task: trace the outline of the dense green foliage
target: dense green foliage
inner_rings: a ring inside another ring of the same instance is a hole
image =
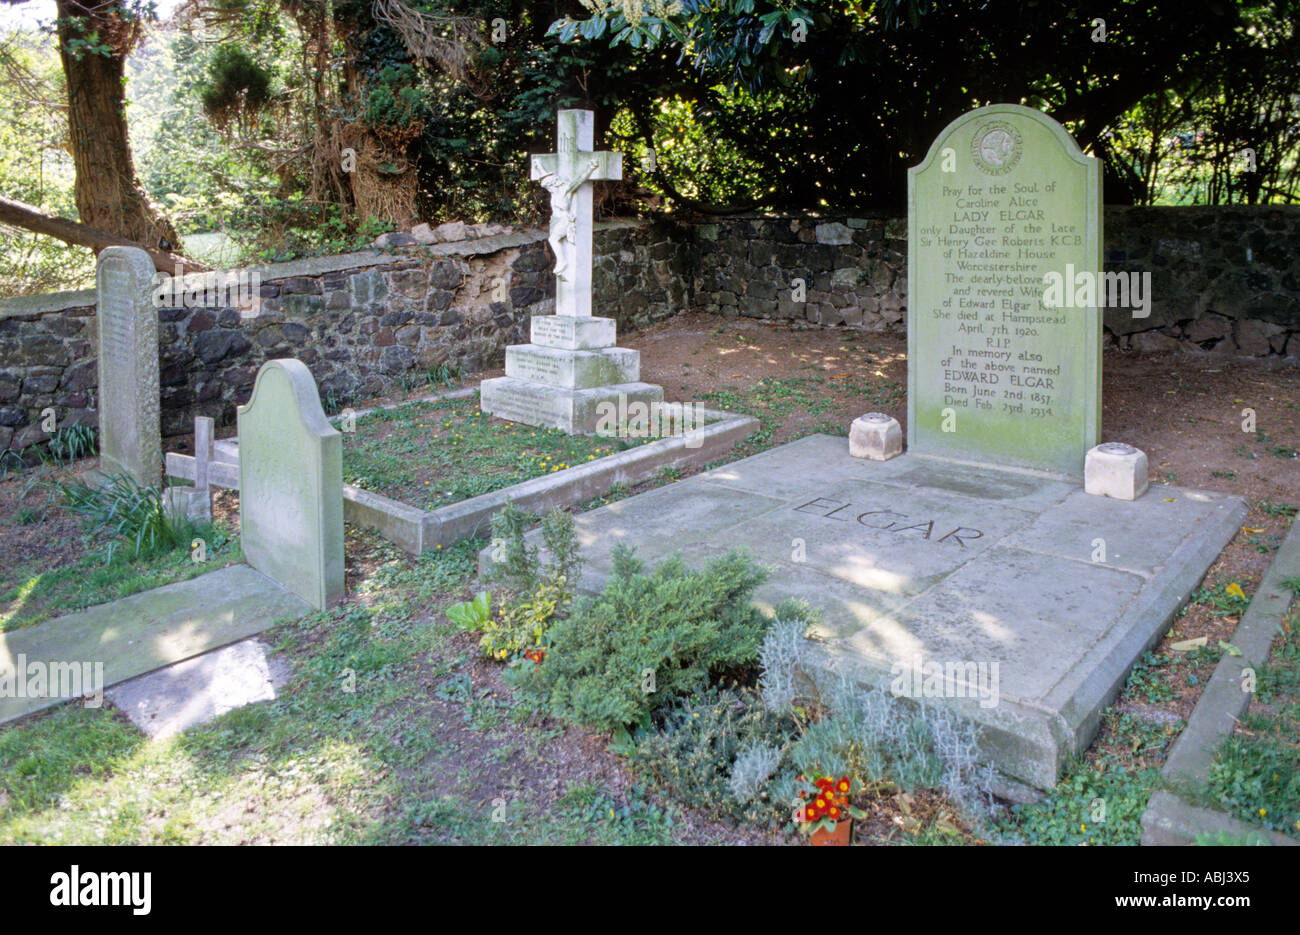
[[[681,801],[706,814],[754,824],[781,827],[789,820],[792,806],[788,803],[759,794],[742,801],[731,793],[730,779],[735,761],[744,749],[755,744],[777,748],[787,742],[795,729],[789,721],[768,710],[754,691],[712,688],[665,711],[660,729],[646,732],[638,741],[629,761],[634,769]]]
[[[549,645],[549,631],[555,621],[568,613],[577,585],[581,566],[572,514],[557,509],[543,517],[540,528],[547,559],[541,561],[537,547],[526,543],[525,533],[530,517],[511,502],[491,519],[493,559],[498,562],[488,580],[500,584],[497,612],[480,622],[480,650],[495,660],[518,662],[527,653],[543,650]]]
[[[527,154],[552,149],[555,108],[581,105],[595,110],[598,141],[626,153],[624,184],[601,186],[604,211],[666,206],[707,210],[744,207],[901,209],[906,176],[944,124],[977,105],[1011,101],[1042,109],[1063,123],[1086,150],[1104,159],[1108,203],[1295,203],[1300,190],[1300,0],[1110,0],[1085,5],[1073,0],[971,4],[961,0],[684,0],[680,3],[489,0],[225,0],[154,25],[128,64],[128,115],[140,181],[196,257],[220,264],[351,249],[396,225],[454,219],[536,223],[546,202],[525,171]],[[52,213],[75,217],[61,69],[55,47],[40,34],[17,32],[0,38],[0,191]],[[89,252],[30,235],[9,236],[0,255],[0,291],[17,292],[88,283]]]
[[[518,682],[524,690],[546,703],[555,716],[604,730],[648,725],[651,713],[657,708],[705,690],[714,676],[755,663],[766,622],[750,602],[753,591],[766,578],[766,571],[742,553],[732,552],[711,560],[701,571],[690,570],[679,556],[668,559],[646,574],[629,549],[619,548],[607,586],[597,597],[578,601],[569,617],[550,627],[550,650],[543,665],[522,673]]]
[[[610,46],[662,77],[655,100],[680,94],[695,102],[692,119],[706,126],[709,137],[739,148],[762,169],[763,185],[729,192],[730,199],[793,207],[902,206],[906,167],[920,161],[934,136],[948,122],[975,106],[1011,101],[1042,109],[1066,125],[1083,147],[1106,159],[1108,201],[1198,200],[1209,201],[1294,200],[1300,192],[1297,170],[1297,4],[1198,0],[1114,0],[1084,5],[1069,0],[984,4],[953,0],[882,0],[876,3],[755,0],[682,0],[680,15],[628,20],[629,4],[601,2],[552,30],[561,40]],[[651,119],[649,104],[633,95],[622,99],[646,132],[671,139],[674,127]],[[1239,153],[1249,147],[1256,153],[1256,170],[1244,176]]]

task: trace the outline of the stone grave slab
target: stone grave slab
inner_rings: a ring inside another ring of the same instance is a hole
[[[1170,620],[1244,519],[1247,506],[1237,497],[1158,485],[1134,504],[1088,496],[1075,484],[1035,471],[968,465],[908,453],[883,463],[852,458],[847,439],[815,435],[577,516],[576,524],[584,561],[582,590],[597,591],[608,577],[612,547],[626,542],[650,565],[677,550],[694,566],[730,548],[742,546],[773,571],[755,602],[768,611],[785,598],[802,598],[825,613],[816,630],[820,676],[844,675],[890,691],[900,676],[934,663],[955,671],[996,673],[994,696],[951,690],[925,701],[953,707],[983,726],[982,752],[1011,780],[1044,789],[1053,786],[1069,756],[1087,749],[1102,711],[1118,692],[1134,661],[1167,630]],[[480,566],[491,564],[490,550],[483,550]]]
[[[97,324],[98,410],[101,471],[106,474],[126,473],[140,486],[159,486],[162,466],[160,422],[158,322],[154,296],[154,265],[148,254],[139,248],[115,246],[100,252],[97,269]]]
[[[281,619],[295,619],[312,611],[307,603],[264,575],[244,565],[232,565],[184,581],[145,591],[35,625],[0,635],[0,679],[17,671],[19,661],[48,668],[61,664],[83,664],[102,674],[102,689],[260,633]],[[0,724],[68,700],[66,696],[0,694]]]
[[[1081,478],[1085,453],[1100,440],[1101,314],[1097,292],[1075,291],[1076,276],[1095,277],[1101,270],[1101,163],[1083,154],[1065,130],[1045,113],[1018,105],[1000,104],[974,110],[954,120],[935,138],[923,163],[909,170],[908,449],[915,453],[1041,469]],[[1062,277],[1069,301],[1048,306],[1045,280],[1048,273]]]
[[[247,563],[301,596],[319,611],[339,601],[344,591],[342,461],[342,435],[326,420],[313,376],[304,364],[291,358],[267,361],[259,371],[248,403],[238,409],[241,543]]]
[[[171,665],[120,684],[106,692],[107,699],[128,716],[134,724],[152,738],[161,739],[176,735],[193,726],[207,722],[233,709],[256,702],[274,700],[288,678],[287,665],[280,659],[267,656],[267,646],[258,639],[247,639]]]

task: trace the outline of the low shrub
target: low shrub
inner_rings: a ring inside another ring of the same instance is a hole
[[[660,729],[644,733],[631,753],[630,764],[646,779],[709,816],[776,828],[790,819],[791,805],[766,795],[768,782],[781,759],[780,751],[794,736],[793,722],[768,710],[752,689],[711,689],[667,709]],[[734,783],[743,782],[743,795],[735,794]]]
[[[767,577],[766,571],[743,553],[732,552],[711,561],[700,571],[690,570],[678,555],[665,560],[648,574],[629,548],[616,547],[610,579],[599,596],[578,601],[569,618],[552,624],[546,664],[520,672],[517,684],[561,718],[601,730],[649,726],[652,711],[706,690],[713,675],[754,665],[767,623],[751,602],[752,593]]]

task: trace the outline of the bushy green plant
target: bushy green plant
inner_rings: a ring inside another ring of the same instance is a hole
[[[760,685],[763,699],[770,709],[777,712],[786,712],[794,705],[797,695],[797,681],[806,657],[808,623],[804,618],[795,616],[786,618],[779,613],[765,636],[760,651],[761,674]]]
[[[746,689],[709,689],[666,710],[661,729],[648,732],[638,741],[630,760],[639,773],[683,802],[709,815],[774,827],[790,819],[791,807],[784,801],[766,795],[770,778],[782,759],[780,751],[795,734],[791,721],[768,710],[755,692]],[[736,794],[736,783],[744,783],[744,794]]]
[[[508,501],[503,509],[491,517],[491,543],[493,564],[484,579],[518,594],[530,590],[536,583],[539,565],[537,548],[526,543],[525,534],[533,517],[516,506],[513,501]]]
[[[732,765],[728,785],[732,796],[739,802],[749,802],[761,796],[765,787],[780,766],[781,758],[781,750],[773,746],[751,739],[739,751]]]
[[[672,556],[647,575],[629,548],[616,547],[609,581],[599,596],[578,602],[569,618],[551,626],[551,645],[544,665],[523,673],[518,684],[564,719],[603,730],[649,725],[651,711],[707,689],[712,675],[755,664],[766,622],[750,602],[754,589],[766,579],[766,571],[742,553],[732,552],[711,561],[700,571],[689,570],[680,556]]]
[[[750,746],[737,757],[731,771],[730,793],[741,803],[758,794],[793,809],[808,781],[821,776],[847,777],[854,790],[872,791],[932,789],[943,792],[970,820],[983,824],[991,806],[992,768],[977,761],[977,727],[944,708],[907,702],[884,692],[868,690],[844,678],[823,691],[808,671],[807,611],[782,606],[760,647],[762,703],[772,712],[788,716],[798,729],[783,746]]]
[[[822,718],[805,726],[801,736],[786,754],[795,774],[810,776],[850,776],[856,788],[910,791],[929,789],[941,791],[971,820],[982,821],[991,805],[992,768],[976,760],[978,732],[974,724],[943,708],[901,700],[884,691],[864,689],[844,678],[819,702],[824,711]],[[788,801],[798,795],[798,784],[785,776],[774,784],[773,793]]]
[[[126,545],[128,558],[133,559],[189,546],[194,525],[182,517],[170,514],[164,507],[164,494],[160,488],[142,486],[124,472],[112,476],[102,486],[94,487],[78,482],[58,482],[57,486],[64,498],[68,510],[79,517],[88,536],[98,535],[104,537],[102,552],[106,563],[111,563],[120,543]]]
[[[547,631],[552,621],[560,614],[566,611],[573,599],[564,576],[559,576],[553,581],[542,581],[528,594],[510,601],[498,613],[484,623],[480,647],[483,654],[499,661],[515,658],[529,650],[547,646]]]

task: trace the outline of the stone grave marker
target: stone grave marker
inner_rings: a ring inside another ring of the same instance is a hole
[[[694,568],[731,548],[744,548],[771,571],[754,597],[767,614],[788,598],[802,599],[818,612],[809,676],[841,677],[906,698],[950,708],[981,727],[980,752],[1009,780],[1045,790],[1056,784],[1070,758],[1089,746],[1104,710],[1124,684],[1132,663],[1168,629],[1182,602],[1243,523],[1247,507],[1239,497],[1154,485],[1157,495],[1129,501],[1092,496],[1071,478],[911,455],[867,462],[852,456],[843,437],[813,435],[578,515],[574,521],[584,564],[580,588],[595,593],[610,580],[615,545],[626,544],[650,567],[677,551]],[[491,546],[480,552],[480,572],[494,564]],[[536,530],[527,541],[544,547]]]
[[[1101,318],[1096,277],[1101,269],[1101,164],[1084,154],[1061,126],[1038,110],[1005,104],[979,108],[955,120],[936,137],[923,163],[909,170],[908,289],[908,445],[912,452],[1082,476],[1085,453],[1100,440]],[[1045,275],[1050,272],[1064,277],[1065,304],[1055,308],[1045,304]],[[1093,279],[1093,295],[1075,291],[1075,275]]]
[[[315,381],[306,365],[292,358],[267,361],[259,370],[249,402],[238,410],[241,542],[247,563],[321,610],[341,599],[344,589],[342,466],[342,435],[329,424],[322,409]]]
[[[126,473],[142,486],[159,486],[162,463],[160,424],[158,322],[153,297],[154,264],[145,251],[134,247],[112,246],[100,253],[97,270],[98,386],[99,441],[103,474]]]
[[[531,318],[530,343],[506,348],[505,377],[482,381],[480,406],[482,411],[511,421],[558,428],[573,435],[595,433],[602,403],[662,402],[662,388],[639,381],[639,352],[615,347],[616,320],[592,315],[592,182],[622,178],[620,153],[594,151],[594,112],[572,108],[558,111],[557,153],[531,157],[531,176],[550,191],[552,212],[548,241],[556,258],[554,270],[557,283],[556,314]]]

